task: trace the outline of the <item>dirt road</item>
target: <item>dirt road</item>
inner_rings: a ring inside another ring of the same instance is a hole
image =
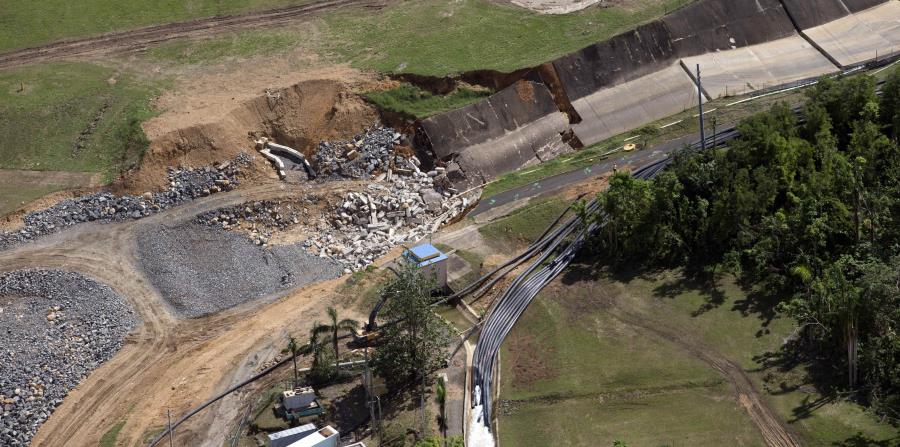
[[[111,224],[83,224],[0,254],[0,271],[53,267],[87,274],[107,284],[130,301],[144,322],[128,338],[119,353],[91,374],[69,395],[37,433],[32,445],[51,446],[94,446],[108,429],[122,420],[127,420],[119,436],[119,445],[142,445],[147,434],[164,423],[166,408],[177,415],[252,373],[261,363],[268,360],[282,348],[287,330],[305,334],[314,320],[324,318],[324,309],[338,297],[333,291],[340,280],[326,282],[264,298],[212,316],[195,319],[178,319],[141,272],[136,254],[135,233],[142,226],[188,219],[202,212],[246,201],[295,196],[307,189],[338,191],[355,183],[349,182],[299,187],[270,182],[208,197],[142,220]],[[178,430],[178,445],[222,445],[227,426],[238,409],[231,401],[231,407],[215,406]],[[350,310],[343,310],[342,317],[364,319]]]
[[[154,26],[125,31],[109,33],[93,37],[55,42],[41,46],[8,52],[0,54],[0,68],[87,54],[91,55],[139,49],[152,44],[156,44],[179,38],[204,36],[242,28],[264,27],[288,23],[321,12],[349,6],[383,7],[385,3],[374,0],[321,0],[309,4],[235,16],[220,16]]]

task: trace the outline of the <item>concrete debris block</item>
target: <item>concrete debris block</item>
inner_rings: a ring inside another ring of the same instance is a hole
[[[311,252],[338,262],[348,271],[356,271],[364,268],[398,244],[414,241],[441,224],[450,220],[461,213],[468,201],[453,194],[427,174],[411,169],[406,170],[391,168],[392,176],[385,176],[385,183],[375,183],[368,185],[365,193],[349,192],[334,203],[324,221],[330,224],[322,227],[303,243]],[[442,172],[435,170],[436,178],[446,177]]]
[[[324,141],[319,144],[314,159],[319,175],[324,178],[337,178],[370,179],[385,173],[394,165],[405,162],[405,158],[395,153],[395,146],[400,142],[399,134],[392,129],[387,127],[374,126],[365,130],[363,134],[359,135],[348,141]]]
[[[43,423],[47,420],[69,391],[94,369],[114,355],[121,347],[127,333],[137,325],[138,319],[125,300],[109,287],[79,274],[57,270],[19,270],[0,274],[0,297],[19,297],[15,300],[3,299],[0,303],[0,328],[4,328],[0,341],[0,446],[26,446]]]
[[[116,196],[107,192],[97,193],[64,200],[51,207],[25,215],[23,227],[14,231],[0,232],[0,251],[80,223],[93,221],[102,222],[111,222],[143,218],[188,201],[217,192],[232,190],[238,183],[238,177],[242,169],[253,160],[248,154],[242,152],[231,161],[212,166],[196,168],[184,167],[169,167],[167,171],[169,189],[161,192],[146,192],[140,195]]]

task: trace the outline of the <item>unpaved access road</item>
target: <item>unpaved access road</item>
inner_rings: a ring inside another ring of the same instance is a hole
[[[60,41],[36,47],[0,53],[0,68],[90,54],[93,55],[140,49],[149,45],[162,43],[173,39],[190,37],[195,38],[243,28],[253,28],[275,26],[306,18],[320,12],[351,6],[360,6],[372,8],[382,8],[386,3],[375,0],[320,0],[308,4],[242,15],[212,17],[159,25],[119,32],[114,32],[87,38]]]
[[[142,446],[148,433],[164,425],[166,408],[178,415],[245,377],[283,348],[286,331],[305,334],[316,319],[324,321],[324,309],[337,298],[333,291],[341,280],[332,280],[285,292],[206,317],[180,320],[140,270],[134,233],[143,226],[188,219],[203,212],[248,201],[296,196],[313,189],[317,192],[338,191],[356,184],[352,182],[337,182],[324,185],[298,186],[269,182],[203,198],[141,220],[109,224],[82,224],[8,251],[0,252],[0,272],[28,268],[55,268],[83,273],[107,284],[131,303],[143,322],[125,341],[125,346],[109,361],[93,372],[69,394],[33,439],[32,446],[95,446],[103,434],[119,421],[126,420],[117,445]],[[178,445],[221,446],[229,424],[239,411],[234,407],[215,406],[180,428],[176,441]],[[363,320],[364,315],[341,309],[341,317]]]

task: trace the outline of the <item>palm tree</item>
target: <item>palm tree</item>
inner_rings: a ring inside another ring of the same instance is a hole
[[[447,427],[445,411],[446,405],[446,388],[444,380],[442,376],[437,379],[435,394],[436,400],[439,405],[440,414],[438,420],[439,425],[442,435],[444,438],[444,445],[446,445],[446,435]]]
[[[327,310],[328,315],[331,321],[331,324],[316,324],[313,329],[313,332],[317,334],[322,333],[331,333],[331,339],[335,357],[335,368],[339,371],[339,350],[338,335],[340,331],[353,331],[358,327],[358,323],[355,320],[349,319],[338,320],[338,314],[336,309],[332,307],[328,307]]]
[[[290,351],[292,356],[293,364],[294,378],[293,385],[296,389],[298,381],[298,373],[296,357],[298,348],[297,341],[293,336],[289,335],[288,338],[288,348]]]

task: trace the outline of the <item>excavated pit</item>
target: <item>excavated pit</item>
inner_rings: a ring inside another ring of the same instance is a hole
[[[147,132],[151,140],[150,146],[138,170],[124,175],[116,185],[116,192],[140,193],[165,188],[165,168],[176,165],[202,166],[232,158],[240,151],[251,151],[256,137],[267,136],[280,143],[294,148],[310,156],[319,141],[351,137],[378,120],[378,113],[352,91],[351,86],[333,79],[319,79],[300,82],[286,88],[269,90],[254,98],[241,102],[231,110],[186,126],[161,133]],[[267,162],[259,157],[250,171],[249,176],[269,176],[272,171]]]

